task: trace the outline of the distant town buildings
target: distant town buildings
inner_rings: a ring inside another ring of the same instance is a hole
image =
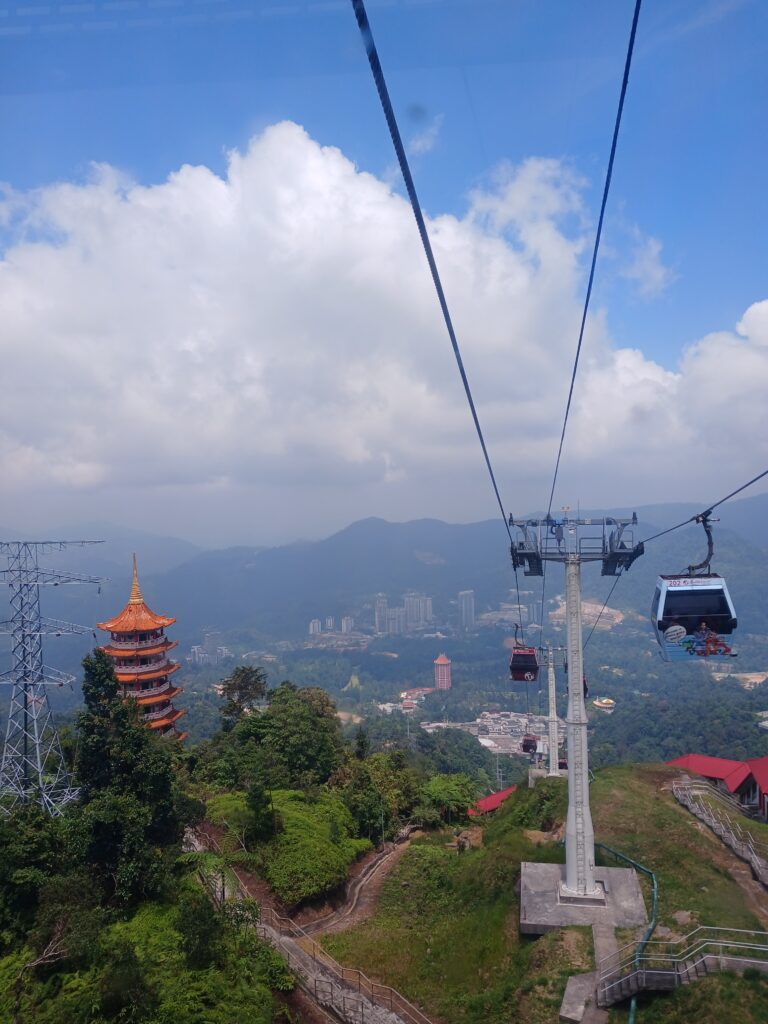
[[[440,690],[451,690],[451,660],[442,652],[434,661],[435,685],[435,689]]]
[[[342,634],[348,634],[354,631],[354,619],[350,616],[343,616],[341,620],[341,630]]]
[[[309,626],[309,635],[317,635],[322,632],[322,628],[320,619],[316,618],[310,621]]]
[[[386,595],[380,593],[376,597],[374,607],[374,616],[375,620],[374,624],[376,633],[383,634],[387,632],[387,619],[388,603]]]
[[[407,630],[421,629],[432,621],[433,617],[432,604],[432,598],[420,593],[409,592],[404,595],[405,626]]]
[[[335,629],[335,620],[333,616],[327,616],[325,619],[325,630],[332,633]]]
[[[374,620],[375,632],[380,635],[398,635],[424,629],[427,625],[433,621],[432,598],[423,594],[414,592],[409,592],[404,595],[403,606],[389,607],[387,596],[381,593],[376,596],[374,604]]]
[[[461,631],[468,632],[474,630],[475,626],[475,603],[473,590],[465,590],[458,593],[459,620]]]
[[[404,607],[387,608],[387,626],[386,633],[393,635],[399,635],[406,632],[406,615]]]
[[[189,661],[196,666],[218,665],[227,659],[233,658],[234,654],[229,648],[221,643],[221,634],[217,632],[209,632],[204,635],[202,643],[191,647]]]

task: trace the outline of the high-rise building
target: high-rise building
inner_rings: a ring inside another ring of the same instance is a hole
[[[406,617],[405,608],[400,607],[388,608],[387,613],[387,625],[386,632],[390,634],[401,634],[405,632],[406,624]]]
[[[203,637],[203,647],[208,657],[209,664],[217,664],[217,657],[216,653],[217,647],[221,645],[221,632],[206,632]]]
[[[386,595],[381,593],[376,596],[375,603],[375,632],[382,634],[387,632],[388,626],[387,621],[388,603]]]
[[[327,616],[325,619],[325,630],[329,632],[334,632],[335,628],[335,620],[333,616]]]
[[[434,661],[435,683],[436,690],[451,690],[451,660],[442,652]]]
[[[409,592],[404,595],[404,606],[406,622],[406,629],[410,630],[422,628],[432,620],[432,598],[416,592]]]
[[[309,626],[309,635],[315,635],[322,633],[322,628],[320,619],[316,618],[310,621]]]
[[[342,634],[348,634],[353,632],[354,628],[354,619],[349,616],[344,616],[341,620],[341,630]]]
[[[177,730],[175,723],[186,713],[183,709],[176,710],[171,701],[184,691],[169,681],[180,665],[168,658],[168,653],[178,642],[167,639],[164,630],[175,622],[175,618],[154,613],[144,602],[138,581],[136,560],[134,555],[132,586],[128,603],[120,614],[108,621],[97,624],[98,628],[110,634],[109,642],[102,648],[112,661],[122,697],[136,699],[144,725],[162,735],[184,740],[188,734]]]
[[[205,648],[201,645],[193,645],[191,648],[191,660],[194,665],[204,665],[209,662],[209,658]]]
[[[458,593],[459,620],[461,629],[466,632],[474,630],[475,625],[475,611],[474,590],[467,590]]]

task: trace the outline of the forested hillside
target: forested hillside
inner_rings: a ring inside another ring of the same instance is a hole
[[[452,813],[460,815],[491,783],[478,758],[467,761],[462,743],[424,744],[417,750],[389,741],[376,745],[362,728],[345,743],[333,702],[322,689],[285,683],[267,693],[261,670],[239,668],[227,681],[219,731],[210,742],[183,748],[157,738],[139,722],[134,704],[120,700],[110,660],[100,650],[84,659],[83,704],[65,748],[79,794],[58,817],[47,816],[33,799],[0,816],[0,1015],[19,1024],[38,1020],[50,1024],[138,1022],[149,1024],[270,1024],[279,1008],[278,994],[291,992],[295,982],[284,961],[257,936],[258,904],[233,898],[233,868],[260,877],[286,909],[337,891],[360,856],[394,834],[411,815],[436,825]],[[205,849],[188,838],[203,819],[221,835],[221,853]]]

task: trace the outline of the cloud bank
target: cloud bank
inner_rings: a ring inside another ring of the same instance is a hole
[[[204,167],[183,166],[160,185],[143,186],[108,166],[96,166],[85,184],[60,183],[22,195],[6,187],[0,203],[0,309],[5,386],[0,415],[0,471],[4,483],[6,524],[101,516],[220,542],[317,535],[365,514],[404,518],[430,514],[453,520],[493,516],[496,509],[408,204],[383,181],[360,171],[336,148],[321,146],[294,123],[284,122],[254,138],[246,152],[232,152],[224,179]],[[546,502],[578,328],[588,228],[581,181],[565,163],[532,158],[518,167],[502,167],[488,189],[472,194],[465,216],[433,216],[429,229],[504,499],[519,514]],[[589,506],[718,495],[765,466],[768,449],[762,414],[768,380],[768,300],[751,305],[733,331],[714,332],[688,348],[676,373],[664,369],[610,336],[605,311],[596,310],[589,324],[566,446],[560,500]]]

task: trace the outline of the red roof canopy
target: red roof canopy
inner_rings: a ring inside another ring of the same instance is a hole
[[[741,768],[744,762],[696,754],[688,754],[667,763],[670,765],[679,767],[704,777],[724,780],[737,769]]]
[[[711,757],[706,755],[688,754],[667,763],[705,777],[722,780],[731,793],[735,792],[740,786],[752,776],[762,794],[768,794],[768,757],[755,758],[744,761],[734,761]]]
[[[476,816],[479,814],[488,813],[495,810],[518,788],[515,784],[500,791],[491,794],[477,801],[473,808],[468,809],[469,816]]]

